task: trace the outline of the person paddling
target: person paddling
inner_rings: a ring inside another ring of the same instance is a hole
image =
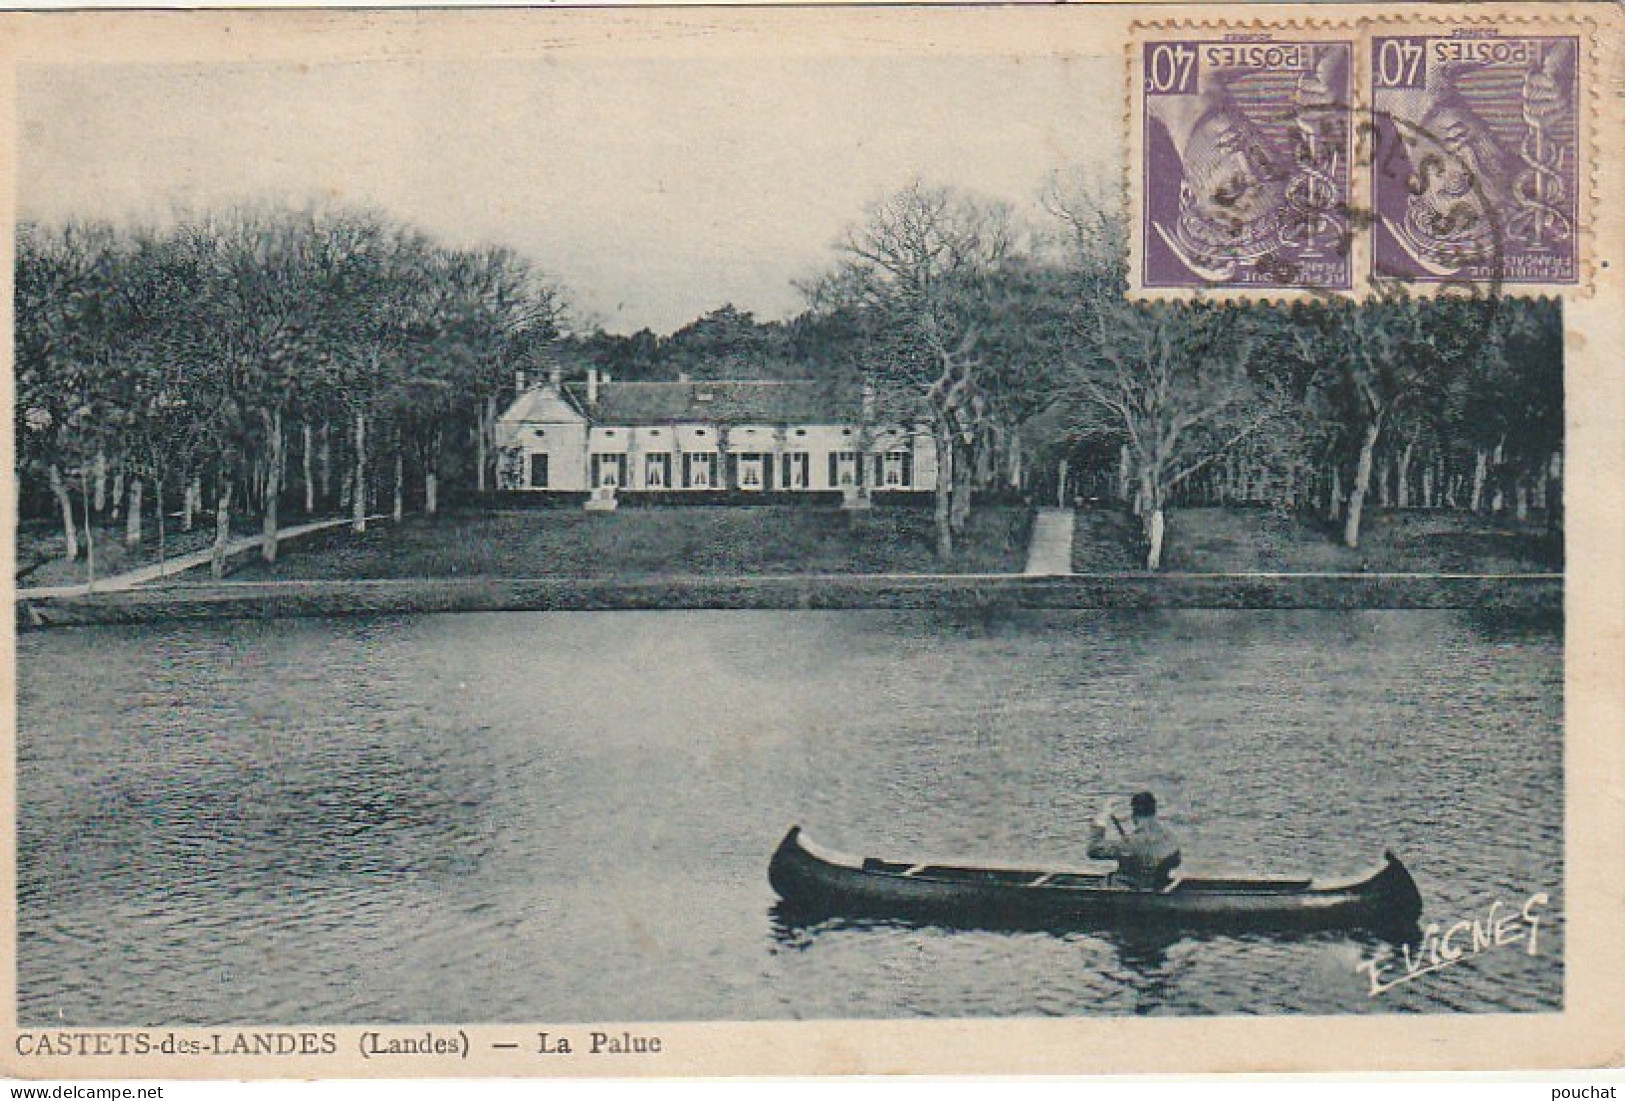
[[[1156,819],[1157,803],[1154,794],[1142,790],[1131,798],[1132,830],[1125,830],[1113,813],[1109,801],[1092,824],[1087,852],[1091,859],[1114,859],[1119,863],[1112,882],[1141,889],[1159,889],[1168,885],[1181,859],[1177,839]],[[1116,836],[1107,836],[1108,826],[1115,828]]]

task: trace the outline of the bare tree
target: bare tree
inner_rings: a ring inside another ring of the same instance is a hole
[[[1194,475],[1227,456],[1285,411],[1282,397],[1250,377],[1245,367],[1252,342],[1242,312],[1208,304],[1147,306],[1108,300],[1095,303],[1086,331],[1079,332],[1070,380],[1075,388],[1080,428],[1120,433],[1126,448],[1133,512],[1141,520],[1148,571],[1161,569],[1167,511],[1176,490]]]
[[[870,207],[865,223],[849,231],[839,246],[842,258],[836,269],[813,289],[814,305],[833,310],[848,309],[857,313],[872,357],[865,372],[882,402],[900,410],[924,400],[930,413],[938,467],[934,516],[938,557],[949,559],[969,517],[975,448],[989,410],[986,382],[989,366],[978,345],[993,319],[991,284],[1013,253],[1015,237],[1011,212],[1004,204],[980,200],[948,188],[916,182]]]

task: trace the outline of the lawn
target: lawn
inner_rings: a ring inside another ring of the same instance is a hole
[[[89,579],[85,532],[79,529],[80,557],[72,563],[65,559],[65,539],[59,522],[30,519],[20,526],[17,533],[16,582],[21,587],[42,587],[84,583]],[[96,576],[101,579],[158,562],[160,555],[156,525],[149,517],[141,544],[131,548],[124,544],[124,523],[97,524],[93,532]],[[215,538],[213,516],[198,516],[191,532],[181,532],[178,517],[171,517],[165,535],[163,556],[167,559],[209,547]],[[234,537],[258,533],[262,529],[260,516],[239,514],[233,517],[232,532]],[[302,517],[288,523],[303,522]]]
[[[936,562],[931,515],[926,509],[878,508],[863,512],[789,506],[626,508],[610,513],[558,510],[447,513],[437,518],[409,517],[403,524],[375,523],[359,536],[344,530],[314,535],[287,547],[275,567],[248,558],[231,574],[233,580],[345,579],[435,577],[646,576],[664,574],[719,576],[735,575],[1020,572],[1024,561],[1032,517],[1026,508],[986,507],[973,513],[965,546],[950,564]]]
[[[1169,572],[1306,572],[1543,573],[1562,572],[1562,549],[1546,535],[1543,516],[1519,524],[1510,514],[1483,516],[1461,511],[1373,510],[1366,515],[1359,549],[1343,547],[1340,528],[1307,515],[1252,508],[1173,509],[1168,516],[1163,568]],[[1121,511],[1079,511],[1072,564],[1077,572],[1108,572],[1141,567],[1138,524]]]

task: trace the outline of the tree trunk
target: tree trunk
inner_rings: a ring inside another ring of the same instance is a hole
[[[1332,466],[1329,491],[1328,495],[1329,499],[1326,512],[1328,520],[1335,523],[1341,519],[1342,511],[1342,491],[1339,465],[1334,461]]]
[[[313,432],[308,420],[301,424],[302,441],[302,476],[304,499],[304,511],[307,516],[315,514],[315,487],[313,479],[312,449],[313,443]]]
[[[1563,492],[1564,482],[1564,468],[1563,453],[1559,451],[1553,453],[1548,466],[1548,477],[1546,487],[1546,527],[1548,532],[1556,535],[1561,533],[1564,526],[1565,505]]]
[[[284,462],[284,447],[282,414],[280,410],[269,413],[262,413],[266,428],[271,450],[266,466],[266,480],[263,521],[262,559],[268,564],[276,563],[278,549],[278,511]]]
[[[363,534],[366,530],[366,418],[364,412],[358,411],[355,415],[355,459],[352,492],[352,531]]]
[[[1527,475],[1521,472],[1516,477],[1514,487],[1515,517],[1520,523],[1527,521],[1529,508],[1529,481]]]
[[[402,521],[404,513],[404,461],[401,445],[397,439],[394,458],[394,468],[392,510],[392,519],[394,523],[398,524]]]
[[[490,436],[488,425],[488,412],[492,398],[480,402],[475,433],[476,453],[476,493],[485,494],[487,486],[487,471]]]
[[[1422,469],[1422,504],[1425,509],[1433,509],[1435,501],[1434,492],[1434,476],[1432,464],[1425,464]]]
[[[230,513],[232,494],[231,479],[222,475],[219,480],[216,514],[216,527],[211,559],[211,576],[218,581],[224,577],[230,533]]]
[[[1159,571],[1161,567],[1165,529],[1164,509],[1159,505],[1154,505],[1147,513],[1145,529],[1148,546],[1146,564],[1146,570],[1153,572]]]
[[[332,502],[332,459],[331,428],[329,422],[324,420],[321,428],[319,453],[320,467],[320,493],[324,502]]]
[[[94,510],[99,514],[105,510],[106,504],[107,474],[107,458],[104,450],[99,449],[96,456],[94,467]]]
[[[95,533],[92,518],[89,486],[90,478],[82,463],[80,473],[87,576],[87,587],[93,592],[96,580]]]
[[[201,476],[195,474],[188,482],[183,495],[183,501],[182,530],[188,532],[193,531],[196,512],[200,510],[202,502],[202,491]]]
[[[1131,496],[1130,489],[1132,473],[1131,456],[1129,447],[1127,443],[1120,445],[1118,471],[1118,500],[1123,501],[1129,501]]]
[[[1379,507],[1386,509],[1393,503],[1390,494],[1392,460],[1385,457],[1378,465],[1375,472],[1376,476],[1377,498]]]
[[[115,471],[110,496],[110,518],[116,522],[119,518],[121,508],[124,498],[126,477],[126,473],[121,463]]]
[[[1498,443],[1490,458],[1492,494],[1490,504],[1490,511],[1494,514],[1500,513],[1504,507],[1505,493],[1504,443]]]
[[[955,537],[962,537],[965,533],[971,511],[976,455],[972,447],[962,445],[954,463],[954,483],[950,509],[950,527]]]
[[[1381,432],[1382,416],[1372,417],[1366,428],[1356,468],[1354,483],[1350,492],[1344,526],[1343,541],[1348,548],[1358,548],[1364,500],[1371,480],[1374,450]]]
[[[936,552],[939,563],[946,563],[951,560],[954,547],[952,530],[950,524],[950,510],[953,482],[955,478],[955,460],[952,434],[943,426],[939,426],[937,432],[937,461],[938,465],[933,514],[936,537]]]
[[[139,547],[143,536],[143,495],[144,481],[138,477],[131,477],[129,488],[129,498],[126,522],[125,545],[132,548]]]
[[[74,519],[72,501],[57,464],[51,463],[48,468],[50,488],[60,507],[66,549],[65,558],[69,563],[78,560],[80,550],[76,523]]]
[[[1400,455],[1397,464],[1396,506],[1400,508],[1406,508],[1410,505],[1409,482],[1409,472],[1413,457],[1415,444],[1411,442],[1407,442]]]
[[[154,500],[154,512],[157,531],[157,548],[160,573],[163,572],[167,554],[167,523],[164,508],[164,487],[166,471],[161,470],[153,482]]]
[[[425,494],[424,511],[427,516],[435,516],[438,511],[438,465],[441,447],[441,432],[437,428],[433,433],[425,461],[424,478],[424,488]]]
[[[1483,492],[1488,470],[1488,454],[1484,449],[1478,448],[1476,454],[1469,508],[1475,514],[1482,511],[1483,503]]]

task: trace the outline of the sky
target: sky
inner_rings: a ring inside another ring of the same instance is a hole
[[[374,205],[456,247],[502,244],[524,254],[567,289],[577,324],[666,333],[726,302],[765,319],[788,317],[805,306],[796,285],[830,266],[843,229],[861,220],[866,205],[918,178],[1006,200],[1040,217],[1036,201],[1047,174],[1059,169],[1120,172],[1121,67],[1102,59],[981,54],[932,56],[678,57],[569,56],[501,61],[375,61],[310,65],[57,65],[26,68],[19,73],[19,216],[52,222],[70,217],[161,220],[179,208],[201,211],[250,200]]]

